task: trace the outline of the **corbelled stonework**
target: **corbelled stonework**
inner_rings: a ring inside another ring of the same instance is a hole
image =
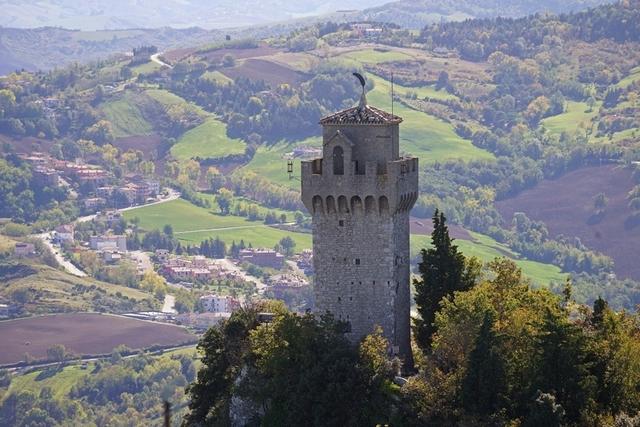
[[[403,119],[367,105],[364,96],[359,106],[328,116],[320,122],[323,127],[323,158],[302,162],[302,201],[312,215],[316,305],[319,312],[328,311],[351,325],[350,337],[355,341],[372,332],[376,324],[381,326],[395,353],[403,359],[407,368],[412,366],[410,339],[410,284],[409,213],[418,196],[418,158],[401,158],[399,154],[399,124]]]

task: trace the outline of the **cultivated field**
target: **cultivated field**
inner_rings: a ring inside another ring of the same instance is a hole
[[[242,77],[257,81],[263,80],[272,87],[276,87],[281,84],[288,84],[292,86],[298,86],[303,80],[303,76],[290,68],[273,62],[261,59],[246,59],[238,66],[231,68],[227,68],[220,70],[223,74],[232,79]]]
[[[633,186],[630,170],[613,165],[585,168],[567,174],[556,180],[545,180],[533,189],[524,192],[514,198],[498,202],[496,206],[508,224],[515,212],[524,212],[529,218],[545,222],[551,235],[577,236],[586,246],[608,255],[614,260],[616,273],[621,277],[640,279],[640,264],[637,257],[640,252],[640,226],[632,227],[625,224],[631,213],[626,196]],[[594,221],[593,199],[598,193],[604,193],[609,200],[604,217],[599,221]]]
[[[4,321],[0,322],[0,340],[2,347],[0,354],[0,363],[5,364],[14,363],[24,360],[25,352],[37,359],[46,359],[46,350],[55,344],[62,344],[70,351],[78,355],[96,355],[109,353],[120,344],[133,349],[143,349],[155,346],[175,346],[195,342],[197,338],[183,328],[170,325],[143,321],[116,316],[84,313],[63,314]]]
[[[277,54],[280,50],[265,45],[255,48],[242,49],[238,48],[226,48],[213,50],[200,55],[209,62],[214,63],[222,62],[225,55],[230,55],[236,59],[243,59],[267,56]]]

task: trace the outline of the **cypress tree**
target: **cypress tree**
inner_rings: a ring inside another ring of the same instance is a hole
[[[462,402],[465,409],[470,413],[485,417],[494,414],[500,407],[502,396],[506,389],[505,371],[504,364],[498,345],[498,338],[493,329],[493,320],[491,314],[487,311],[475,343],[475,347],[469,356],[467,369],[462,386]]]
[[[442,299],[449,297],[456,291],[464,291],[469,289],[474,285],[476,278],[475,270],[465,267],[466,263],[464,255],[458,251],[457,246],[452,244],[454,240],[450,238],[445,216],[436,209],[433,218],[433,224],[434,228],[431,236],[432,248],[421,250],[422,260],[419,265],[420,279],[414,281],[416,293],[415,300],[420,317],[415,319],[413,328],[416,342],[424,352],[431,352],[432,335],[436,332],[434,324],[436,313],[440,307]]]

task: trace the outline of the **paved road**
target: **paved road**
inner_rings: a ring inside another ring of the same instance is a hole
[[[44,243],[51,251],[55,257],[57,262],[69,273],[75,276],[80,277],[86,277],[88,276],[85,272],[81,270],[72,263],[66,259],[64,257],[60,251],[60,248],[53,245],[51,240],[52,236],[52,232],[48,232],[35,236],[41,239]]]
[[[142,251],[136,250],[138,251],[130,251],[129,254],[132,260],[136,262],[137,267],[139,267],[144,274],[148,271],[153,271],[153,264],[148,253]]]
[[[159,55],[160,56],[165,52],[160,52],[153,55],[151,55],[150,60],[162,66],[167,67],[170,69],[171,69],[174,67],[169,64],[159,59]]]
[[[169,294],[165,294],[164,302],[162,310],[162,313],[167,313],[174,314],[176,313],[175,306],[175,298],[174,296]]]
[[[47,245],[54,255],[58,263],[69,273],[78,277],[87,277],[88,275],[69,261],[65,259],[60,250],[52,244],[51,239],[54,232],[48,232],[34,236],[39,238]],[[128,211],[145,207],[164,203],[178,199],[180,197],[180,193],[170,188],[168,196],[158,201],[142,205],[122,209],[118,210],[121,212]],[[95,214],[78,218],[75,222],[87,222],[93,220],[96,216]]]

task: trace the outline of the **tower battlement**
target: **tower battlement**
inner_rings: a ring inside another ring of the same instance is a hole
[[[357,342],[380,325],[394,352],[402,358],[409,369],[412,365],[410,338],[410,291],[409,214],[418,196],[418,158],[399,156],[399,127],[401,118],[367,105],[364,94],[358,106],[332,114],[319,121],[323,128],[323,153],[321,158],[302,162],[301,169],[302,201],[312,216],[315,279],[314,284],[317,312],[329,312],[350,325],[350,338]]]

